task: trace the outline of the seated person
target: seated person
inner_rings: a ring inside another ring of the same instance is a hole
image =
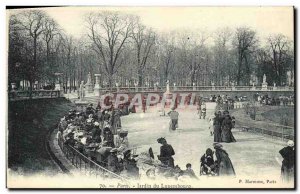
[[[100,123],[96,122],[95,121],[94,126],[92,130],[92,138],[95,143],[100,143],[102,142],[101,135],[101,130],[99,126],[99,124]]]
[[[198,179],[194,172],[192,168],[192,166],[189,162],[187,165],[186,163],[186,169],[187,170],[183,171],[183,175],[187,176],[194,179]]]
[[[200,169],[200,175],[216,175],[215,170],[216,172],[215,161],[214,163],[213,153],[214,153],[209,147],[206,151],[206,153],[202,156],[200,160],[201,164]]]
[[[116,138],[116,147],[117,147],[119,152],[121,152],[128,148],[129,147],[128,136],[127,138],[128,131],[122,130],[121,130],[119,134]]]
[[[111,131],[108,127],[105,127],[103,130],[103,135],[106,146],[113,147],[113,148],[115,147],[114,142],[114,137]]]
[[[76,140],[74,138],[74,133],[70,133],[69,135],[68,133],[67,140],[63,143],[66,145],[68,145],[74,147],[76,143]]]

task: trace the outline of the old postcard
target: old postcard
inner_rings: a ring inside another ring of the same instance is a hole
[[[294,8],[289,7],[85,7],[73,7],[7,8],[7,64],[8,80],[6,148],[7,188],[75,188],[108,189],[201,189],[238,188],[295,189],[295,109]]]

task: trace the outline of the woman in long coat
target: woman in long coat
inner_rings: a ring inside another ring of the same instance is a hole
[[[216,158],[217,160],[216,162],[218,166],[218,175],[221,176],[235,176],[235,171],[231,161],[227,152],[224,150],[222,145],[218,143],[216,143],[212,146],[214,146]]]
[[[230,143],[231,142],[236,142],[236,141],[231,131],[232,127],[232,122],[229,115],[226,115],[225,118],[222,123],[222,131],[221,136],[222,142]]]
[[[222,141],[221,136],[221,126],[220,119],[219,115],[216,115],[213,121],[214,135],[214,142],[220,142]]]
[[[289,146],[282,148],[279,152],[283,158],[281,170],[281,177],[284,182],[286,182],[293,181],[294,179],[295,174],[294,171],[294,161],[295,155],[294,142],[291,140],[289,140],[287,144]]]

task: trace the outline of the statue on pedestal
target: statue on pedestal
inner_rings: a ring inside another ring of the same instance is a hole
[[[173,83],[174,89],[175,92],[177,90],[176,83]]]
[[[263,77],[262,90],[267,90],[268,84],[266,81],[266,76],[264,73]]]
[[[91,79],[91,74],[89,71],[87,81],[86,85],[88,87],[86,88],[88,92],[88,93],[92,93],[93,91],[93,85]]]
[[[264,73],[263,78],[263,83],[266,83],[266,75]]]
[[[170,93],[169,84],[169,80],[167,80],[166,85],[166,92],[164,93]]]
[[[100,78],[101,74],[94,74],[95,76],[95,81],[94,92],[96,96],[100,96],[100,88],[101,90],[100,83]]]
[[[83,101],[85,96],[85,88],[84,81],[81,81],[80,87],[79,90],[79,95],[80,101]]]
[[[114,84],[116,85],[117,93],[119,90],[119,84],[118,83]]]
[[[215,83],[213,81],[211,82],[212,90],[215,90]]]
[[[137,93],[138,91],[138,82],[134,82],[135,90]]]

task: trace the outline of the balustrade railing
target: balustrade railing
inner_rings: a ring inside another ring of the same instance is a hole
[[[294,87],[278,87],[268,86],[266,90],[265,90],[260,86],[254,86],[256,87],[250,86],[233,86],[235,87],[229,86],[170,86],[170,91],[294,91]],[[147,92],[151,91],[156,92],[165,92],[166,90],[166,86],[160,87],[161,86],[153,87],[138,87],[131,86],[127,87],[114,87],[108,88],[110,87],[98,89],[101,91],[105,91],[118,92],[116,91],[123,92]]]
[[[95,178],[100,177],[104,179],[117,179],[126,182],[130,181],[129,180],[128,178],[120,176],[119,175],[112,172],[101,166],[84,155],[77,150],[73,147],[69,145],[64,144],[62,137],[58,137],[58,144],[62,151],[66,157],[80,172],[90,176],[97,177]]]
[[[56,90],[34,90],[32,91],[11,91],[8,93],[9,97],[9,100],[25,99],[30,98],[56,98],[60,97],[60,91]]]

